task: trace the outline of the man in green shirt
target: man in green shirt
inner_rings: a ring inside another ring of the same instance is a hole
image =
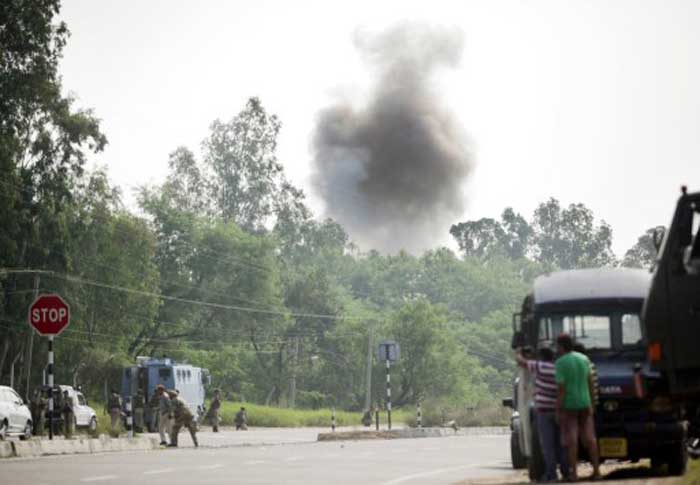
[[[560,355],[555,364],[555,379],[558,387],[557,410],[561,432],[562,446],[567,449],[570,467],[571,467],[569,476],[574,482],[577,478],[578,443],[580,438],[589,455],[594,471],[591,479],[600,479],[598,450],[593,417],[593,405],[594,385],[592,381],[590,360],[583,354],[573,351],[574,342],[570,335],[562,334],[556,339]]]

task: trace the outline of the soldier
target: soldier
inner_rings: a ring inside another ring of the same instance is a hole
[[[134,421],[134,427],[137,432],[143,432],[144,426],[144,413],[145,401],[144,397],[143,392],[139,389],[133,399]]]
[[[158,429],[161,441],[160,444],[164,446],[168,444],[167,441],[166,433],[172,437],[171,424],[172,407],[170,398],[163,385],[160,384],[155,388],[158,395]]]
[[[220,418],[221,396],[219,389],[215,389],[213,397],[211,402],[210,407],[207,413],[207,417],[214,433],[219,431],[218,427]]]
[[[43,388],[37,389],[37,401],[36,405],[37,419],[38,420],[34,421],[36,429],[35,430],[35,435],[39,436],[43,436],[45,432],[46,420],[46,414],[48,407],[48,399],[45,393]]]
[[[68,440],[73,436],[73,429],[75,421],[72,398],[69,395],[68,390],[63,391],[62,408],[64,436]]]
[[[110,397],[108,403],[108,408],[111,420],[111,433],[115,436],[119,436],[120,432],[121,424],[122,406],[122,402],[121,398],[116,390],[112,389]]]
[[[158,429],[159,417],[159,397],[157,388],[154,388],[153,394],[151,396],[149,400],[148,406],[149,420],[149,431],[156,430]]]
[[[236,413],[234,421],[236,426],[236,430],[247,430],[247,413],[245,407],[241,407],[239,411]]]
[[[196,435],[196,423],[191,412],[183,399],[179,397],[176,391],[167,391],[171,401],[174,418],[174,423],[172,427],[170,447],[178,447],[178,435],[180,430],[183,426],[188,429],[195,447],[198,447],[198,443]]]

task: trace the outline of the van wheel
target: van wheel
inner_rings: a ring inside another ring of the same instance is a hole
[[[23,433],[20,437],[20,440],[27,440],[31,438],[32,434],[32,425],[31,421],[27,421],[24,428]]]
[[[545,466],[544,459],[540,445],[539,438],[536,426],[531,426],[531,455],[527,463],[529,477],[531,481],[538,482],[541,480],[545,472]]]
[[[8,424],[6,420],[4,420],[0,425],[0,440],[5,440],[7,436],[8,428]]]
[[[520,449],[519,442],[519,437],[517,432],[511,433],[510,446],[512,467],[515,469],[523,469],[527,467],[527,461],[525,457]]]

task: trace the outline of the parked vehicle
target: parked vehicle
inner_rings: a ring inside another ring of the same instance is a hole
[[[176,389],[187,404],[190,410],[198,421],[204,413],[205,390],[204,386],[210,384],[210,375],[208,370],[183,363],[176,363],[171,358],[156,359],[148,357],[137,357],[136,365],[125,368],[123,372],[121,393],[124,399],[134,397],[140,389],[147,401],[152,394],[157,385],[162,384],[168,389]],[[146,406],[144,416],[144,421],[148,430],[152,432],[156,431],[156,417],[152,413],[150,408]]]
[[[33,427],[30,409],[24,403],[23,399],[10,387],[4,386],[0,386],[0,440],[4,440],[9,436],[19,436],[23,441],[31,437]]]
[[[650,457],[653,464],[668,464],[670,474],[683,474],[686,465],[685,431],[680,408],[669,402],[655,401],[638,393],[637,374],[641,368],[648,376],[654,373],[645,362],[645,340],[642,332],[640,316],[644,300],[648,293],[651,276],[647,271],[619,268],[564,271],[542,276],[535,280],[533,291],[525,298],[521,312],[514,317],[513,348],[528,346],[535,350],[543,346],[552,346],[560,333],[566,332],[586,347],[589,358],[596,365],[599,379],[599,402],[596,408],[595,421],[601,459],[635,460]],[[530,477],[537,480],[541,477],[544,466],[536,428],[533,423],[533,387],[528,374],[520,369],[519,396],[518,407],[524,454],[527,458]]]
[[[59,385],[58,388],[63,396],[64,391],[68,391],[68,396],[72,403],[76,428],[86,428],[92,433],[96,432],[98,423],[96,414],[93,408],[90,407],[87,400],[81,391],[75,389],[71,386],[65,385]]]

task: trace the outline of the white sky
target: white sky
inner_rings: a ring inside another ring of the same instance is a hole
[[[370,1],[336,2],[64,0],[62,15],[72,32],[62,65],[64,87],[78,96],[80,106],[94,108],[111,143],[99,158],[133,206],[132,189],[144,183],[159,183],[166,175],[168,154],[181,144],[196,150],[214,118],[231,119],[251,96],[259,96],[268,110],[279,115],[284,124],[278,153],[291,180],[309,191],[310,166],[309,140],[316,114],[340,90],[361,90],[369,80],[351,42],[357,28],[379,31],[405,19],[462,28],[466,39],[464,57],[458,70],[443,72],[437,86],[474,141],[477,169],[464,191],[468,209],[461,220],[498,216],[504,207],[511,206],[529,219],[536,205],[553,195],[565,204],[581,201],[614,227],[614,249],[621,255],[648,226],[667,223],[681,183],[700,189],[700,2],[660,0],[543,1]],[[320,213],[323,205],[309,193],[315,212]]]

